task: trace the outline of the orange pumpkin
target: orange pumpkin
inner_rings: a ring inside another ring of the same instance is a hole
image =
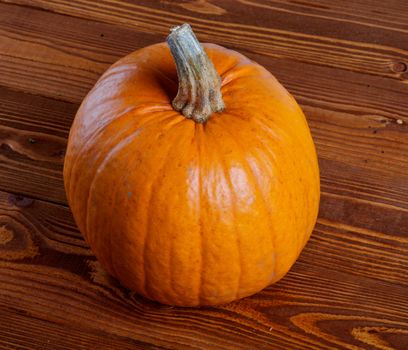
[[[103,267],[126,286],[147,298],[167,304],[189,306],[221,304],[253,294],[283,277],[294,263],[311,234],[317,216],[319,201],[319,173],[315,149],[305,117],[295,100],[266,69],[238,53],[213,44],[199,44],[188,25],[174,28],[169,36],[168,45],[161,43],[144,48],[124,57],[107,70],[84,100],[77,114],[70,133],[64,169],[64,176],[67,198],[79,228]]]

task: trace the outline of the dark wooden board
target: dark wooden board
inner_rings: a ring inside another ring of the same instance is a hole
[[[146,301],[124,289],[103,271],[82,239],[72,219],[69,209],[63,206],[38,200],[32,201],[0,192],[0,258],[2,262],[0,269],[0,309],[4,333],[0,339],[23,347],[29,334],[43,333],[43,337],[32,337],[32,343],[35,348],[75,348],[76,336],[84,343],[83,348],[92,348],[92,342],[105,337],[124,348],[135,341],[135,347],[174,349],[192,348],[203,349],[323,349],[352,344],[363,348],[373,341],[391,341],[391,345],[400,350],[408,338],[408,327],[406,320],[408,305],[406,294],[407,238],[385,233],[377,233],[365,227],[357,227],[320,218],[314,235],[289,275],[275,285],[252,297],[220,307],[199,309],[173,308]],[[10,324],[18,319],[26,326],[18,332],[10,332]],[[63,335],[67,328],[72,330],[71,341]]]
[[[0,349],[17,349],[408,349],[408,5],[405,1],[355,0],[342,3],[321,0],[293,1],[275,0],[267,1],[115,1],[66,0],[48,1],[15,0],[0,2],[0,192]],[[172,308],[146,301],[125,289],[104,273],[81,237],[67,207],[62,178],[63,158],[70,126],[82,99],[108,66],[131,51],[164,40],[170,26],[190,21],[202,41],[210,41],[237,50],[264,65],[293,93],[306,113],[318,151],[322,184],[322,197],[319,218],[311,240],[290,273],[281,281],[255,296],[217,308],[194,309]]]

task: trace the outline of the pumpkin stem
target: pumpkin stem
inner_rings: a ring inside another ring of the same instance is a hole
[[[171,52],[176,64],[177,71],[179,82],[178,92],[172,103],[173,108],[183,114],[186,118],[190,118],[199,123],[205,123],[214,112],[221,112],[224,108],[224,104],[221,92],[221,79],[211,61],[197,39],[189,24],[183,24],[183,25],[172,28],[167,40]]]

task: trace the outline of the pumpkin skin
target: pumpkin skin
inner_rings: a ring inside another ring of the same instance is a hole
[[[294,263],[310,236],[317,217],[320,193],[318,164],[315,149],[305,117],[295,100],[266,69],[238,53],[213,44],[202,44],[222,79],[222,94],[226,107],[224,112],[213,114],[205,124],[199,124],[172,109],[171,101],[177,93],[177,73],[170,51],[164,42],[141,49],[121,59],[106,71],[84,100],[76,116],[70,133],[64,168],[64,180],[68,200],[78,226],[102,266],[126,286],[147,298],[171,305],[190,306],[221,304],[254,294],[283,277]]]

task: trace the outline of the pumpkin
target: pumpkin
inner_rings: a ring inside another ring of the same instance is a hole
[[[67,198],[78,226],[102,266],[125,286],[146,298],[170,305],[192,306],[221,304],[251,295],[282,278],[295,262],[313,230],[319,207],[319,170],[314,144],[304,115],[295,100],[265,68],[236,52],[214,44],[199,44],[190,26],[186,24],[172,29],[167,41],[138,50],[119,60],[106,71],[83,101],[71,128],[64,167],[64,176]]]

